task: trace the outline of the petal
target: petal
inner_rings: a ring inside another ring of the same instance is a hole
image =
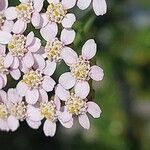
[[[15,69],[15,70],[10,71],[10,73],[13,78],[13,79],[18,80],[20,79],[21,75],[21,73],[19,69]]]
[[[7,83],[7,78],[6,74],[0,74],[1,78],[2,76],[3,83],[3,87],[5,87]]]
[[[62,21],[62,26],[65,28],[71,28],[74,23],[75,23],[76,19],[75,15],[72,13],[68,13]]]
[[[5,91],[1,90],[0,91],[0,101],[4,103],[7,103],[7,95]]]
[[[12,55],[9,53],[8,53],[5,58],[4,62],[4,66],[7,68],[9,68],[12,64],[14,59]]]
[[[34,104],[38,101],[39,97],[39,91],[36,89],[32,89],[34,90],[27,90],[25,97],[27,103],[30,104]]]
[[[28,52],[23,58],[24,65],[29,68],[33,66],[34,62],[34,59],[32,54],[30,53],[32,52]]]
[[[4,86],[4,82],[2,77],[1,76],[0,74],[0,91]]]
[[[11,131],[16,131],[19,126],[19,120],[13,116],[9,116],[7,120],[8,126],[9,127]]]
[[[72,49],[68,47],[64,47],[62,50],[61,54],[61,58],[65,61],[66,64],[70,66],[71,65],[76,63],[77,61],[78,56],[76,52]]]
[[[26,30],[27,26],[27,23],[21,20],[17,20],[14,25],[14,26],[12,30],[13,33],[18,34],[22,33]]]
[[[95,66],[92,66],[89,74],[92,79],[96,81],[101,81],[103,78],[104,74],[103,69],[102,70],[99,66],[93,65]]]
[[[56,106],[56,109],[59,110],[60,110],[61,104],[60,99],[56,96],[54,96],[54,102]]]
[[[60,0],[46,0],[49,2],[47,3],[52,3],[56,4],[60,2]]]
[[[66,101],[69,99],[70,95],[69,91],[65,90],[59,83],[56,88],[55,93],[61,100]]]
[[[55,73],[56,67],[56,63],[54,62],[46,61],[46,66],[43,71],[44,74],[49,76],[53,75],[54,71]]]
[[[70,89],[75,85],[76,81],[76,80],[72,75],[70,72],[65,72],[67,73],[62,74],[59,79],[59,83],[66,89]]]
[[[41,22],[40,23],[41,19],[41,14],[40,16],[39,12],[35,11],[32,16],[31,21],[34,27],[39,27]]]
[[[4,56],[6,52],[6,45],[4,45],[0,44],[0,55]]]
[[[78,120],[79,118],[79,122],[82,127],[86,129],[89,129],[90,128],[90,124],[88,116],[85,114],[83,115],[79,115]]]
[[[64,123],[66,123],[70,121],[71,119],[72,121],[72,114],[71,114],[65,110],[64,112],[60,112],[58,118],[59,116],[59,120],[60,120]]]
[[[0,119],[0,130],[3,131],[9,131],[9,129],[7,121]]]
[[[34,121],[27,119],[27,121],[26,119],[27,123],[30,127],[34,129],[38,129],[40,127],[41,123],[41,121]]]
[[[54,36],[56,36],[58,31],[58,27],[56,23],[52,22],[54,23],[50,23],[45,26],[46,27],[41,28],[40,32],[42,36],[46,41],[50,41],[56,37]]]
[[[77,6],[82,10],[84,10],[90,6],[91,0],[78,0],[77,2]]]
[[[12,35],[9,33],[5,31],[0,31],[0,44],[8,44],[11,39]]]
[[[62,2],[63,6],[67,9],[70,9],[74,7],[76,3],[76,0],[69,0],[71,1],[66,0],[62,0]]]
[[[75,37],[75,31],[71,29],[63,29],[61,33],[61,37],[60,37],[62,42],[66,45],[69,45],[70,44],[74,41]]]
[[[4,13],[7,20],[13,20],[17,18],[17,14],[16,9],[15,7],[10,7],[6,9]]]
[[[37,52],[41,47],[41,40],[38,38],[34,38],[34,41],[33,39],[32,44],[30,44],[28,48],[30,52]]]
[[[104,15],[106,13],[107,9],[107,5],[105,0],[93,0],[93,7],[94,11],[97,16],[102,15]]]
[[[48,102],[48,95],[46,91],[42,89],[40,89],[39,92],[40,92],[40,96],[39,100],[42,102]]]
[[[14,24],[14,22],[12,21],[5,20],[4,24],[2,28],[2,30],[10,33],[12,31]]]
[[[83,99],[85,99],[88,95],[90,91],[90,87],[88,82],[86,81],[78,81],[75,86],[75,91],[76,95]]]
[[[25,96],[27,91],[29,88],[28,87],[24,82],[20,81],[17,85],[17,88],[16,86],[18,94],[21,96]],[[23,89],[23,90],[22,91],[22,89]]]
[[[2,11],[8,7],[8,0],[1,0],[0,3],[0,11]]]
[[[41,22],[40,20],[41,24],[40,22],[40,27],[45,27],[49,22],[48,18],[46,14],[47,13],[42,13],[41,16]]]
[[[45,76],[43,81],[42,86],[45,91],[49,92],[53,90],[56,83],[51,77],[47,76]]]
[[[88,106],[87,110],[89,114],[90,114],[95,118],[99,118],[102,111],[101,110],[99,106],[95,103],[90,101],[91,102],[87,102],[87,108]]]
[[[34,40],[34,33],[32,31],[27,35],[26,46],[26,47],[30,45],[30,43],[31,45]]]
[[[83,46],[82,51],[82,56],[88,60],[94,57],[96,53],[97,46],[94,40],[92,39],[88,40]]]
[[[14,57],[13,62],[10,67],[14,69],[17,69],[19,66],[19,62],[20,64],[18,57]]]
[[[40,12],[42,10],[43,6],[43,4],[44,0],[34,0],[33,3],[34,5],[34,9],[38,12]]]
[[[33,68],[36,69],[38,69],[42,71],[45,66],[45,62],[44,58],[40,55],[38,54],[34,54],[34,64]]]
[[[63,122],[60,120],[59,120],[62,125],[66,128],[71,128],[73,125],[73,117],[71,120],[67,122]]]

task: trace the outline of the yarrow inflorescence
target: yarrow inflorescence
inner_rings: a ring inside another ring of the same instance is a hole
[[[74,42],[76,37],[76,33],[74,29],[74,25],[78,19],[75,15],[74,7],[78,6],[82,10],[88,8],[92,3],[94,11],[97,16],[105,14],[107,8],[105,0],[87,0],[86,4],[81,0],[47,0],[48,4],[43,2],[47,1],[45,0],[18,0],[20,4],[16,6],[11,6],[11,2],[8,0],[1,0],[0,3],[0,131],[16,131],[20,125],[22,121],[26,121],[29,127],[37,130],[43,122],[43,131],[46,136],[55,136],[56,128],[58,122],[66,128],[71,128],[73,125],[73,119],[78,118],[79,123],[83,128],[88,129],[91,127],[87,113],[95,118],[99,118],[101,114],[101,108],[94,102],[88,100],[92,87],[91,80],[100,81],[103,79],[104,74],[102,69],[91,61],[96,54],[97,46],[93,38],[86,41],[82,48],[81,53],[78,54],[74,49],[76,47]],[[15,80],[16,84],[16,88],[10,88],[10,80],[6,79],[10,76]],[[66,68],[62,68],[61,64],[68,66],[67,72],[64,72]],[[59,72],[59,76],[54,74]]]

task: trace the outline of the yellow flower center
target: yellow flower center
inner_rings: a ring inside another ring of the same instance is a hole
[[[0,12],[0,30],[3,25],[5,21],[4,13],[2,12]]]
[[[23,78],[22,82],[26,83],[28,86],[28,87],[32,88],[36,88],[40,86],[42,82],[43,78],[42,79],[42,74],[38,71],[37,70],[35,71],[32,70],[30,71],[23,76]]]
[[[28,51],[25,46],[26,41],[26,37],[24,35],[20,34],[16,35],[15,33],[12,38],[8,44],[8,48],[10,52],[13,56],[22,57],[23,57],[26,52]]]
[[[50,61],[56,61],[60,60],[60,53],[63,46],[62,42],[61,42],[57,39],[56,39],[52,42],[47,42],[45,49],[45,50],[47,57]]]
[[[70,67],[72,75],[77,79],[80,80],[88,80],[89,78],[89,74],[91,66],[90,68],[90,62],[86,60],[85,60],[81,55],[78,59],[77,63],[73,65]]]
[[[57,118],[56,111],[56,107],[53,100],[50,101],[46,103],[42,103],[40,104],[40,108],[42,116],[51,121],[55,121]]]
[[[63,6],[61,3],[53,4],[55,3],[50,3],[50,4],[47,9],[46,13],[48,17],[49,20],[57,23],[61,23],[67,12],[67,11]]]
[[[70,99],[66,101],[65,106],[66,104],[67,110],[68,112],[73,114],[78,115],[86,111],[86,102],[82,99],[78,97],[73,93],[71,93]]]
[[[16,6],[17,16],[18,14],[17,18],[22,20],[28,23],[30,22],[32,14],[34,10],[33,5],[32,7],[32,2],[30,2],[26,4],[22,3],[20,5]]]
[[[23,102],[21,102],[14,104],[13,105],[10,109],[10,114],[14,116],[18,119],[20,120],[24,120],[26,116],[26,112],[27,108],[25,104],[25,102],[21,101]]]
[[[6,105],[2,103],[0,103],[0,119],[6,119],[8,116],[8,111]]]

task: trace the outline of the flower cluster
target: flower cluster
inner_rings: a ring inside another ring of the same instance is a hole
[[[106,4],[105,0],[47,0],[48,4],[47,8],[43,7],[45,0],[19,0],[20,4],[14,7],[9,5],[7,0],[0,0],[0,130],[5,131],[16,131],[22,121],[26,121],[29,126],[34,129],[38,129],[44,120],[43,130],[46,136],[54,136],[56,131],[56,123],[59,122],[66,128],[71,128],[73,125],[73,119],[78,118],[80,124],[83,128],[88,129],[90,128],[90,124],[87,113],[96,118],[100,117],[101,111],[98,105],[92,101],[87,100],[90,92],[91,88],[89,83],[93,80],[97,81],[101,81],[104,75],[103,70],[98,66],[92,64],[90,60],[96,55],[97,46],[94,40],[90,39],[86,41],[82,48],[81,54],[79,55],[70,47],[76,37],[76,33],[73,28],[73,25],[76,21],[75,14],[70,11],[77,5],[81,10],[86,9],[92,2],[94,11],[97,16],[102,15],[106,13]],[[57,67],[63,61],[68,67],[68,71],[60,75],[57,81],[53,79],[53,75]],[[8,81],[9,76],[10,76],[17,81],[16,87],[10,88]],[[30,31],[29,24],[37,32]]]

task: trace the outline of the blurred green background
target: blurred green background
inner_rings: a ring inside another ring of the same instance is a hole
[[[98,51],[96,59],[97,64],[101,66],[104,70],[105,74],[104,80],[99,83],[93,82],[93,86],[95,91],[95,96],[91,96],[100,106],[103,112],[100,119],[96,119],[90,118],[91,122],[91,129],[87,131],[81,128],[77,122],[72,129],[66,129],[60,126],[59,126],[55,138],[46,138],[42,131],[42,127],[38,130],[31,130],[24,122],[22,125],[15,133],[10,133],[0,132],[0,145],[2,150],[7,150],[11,149],[16,150],[47,150],[51,149],[56,150],[129,150],[150,150],[150,70],[150,0],[107,0],[108,8],[107,14],[101,17],[96,17],[92,10],[90,8],[86,11],[81,11],[77,8],[74,10],[78,18],[78,22],[74,25],[77,35],[73,48],[80,51],[82,46],[87,39],[94,38],[98,44]],[[18,0],[10,0],[11,5],[15,5]]]

